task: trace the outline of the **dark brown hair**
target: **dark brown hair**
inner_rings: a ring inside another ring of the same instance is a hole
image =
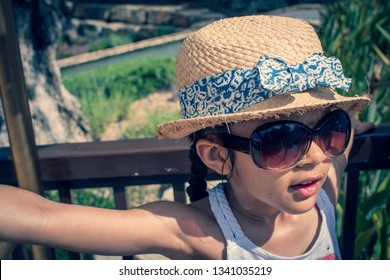
[[[190,135],[188,138],[191,143],[189,153],[189,158],[191,162],[191,175],[188,181],[189,185],[186,190],[191,202],[194,202],[208,196],[207,185],[206,179],[208,174],[208,168],[201,159],[198,154],[196,149],[196,145],[198,140],[206,138],[211,139],[210,136],[220,133],[228,133],[229,131],[228,125],[223,125],[212,128],[208,128],[200,130]],[[233,153],[229,152],[229,157],[233,163]]]

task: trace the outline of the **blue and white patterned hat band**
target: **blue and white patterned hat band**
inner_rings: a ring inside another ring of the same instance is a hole
[[[334,57],[326,57],[322,52],[315,52],[302,63],[293,64],[289,64],[281,59],[262,55],[256,66],[252,68],[243,68],[222,72],[199,80],[189,85],[182,87],[178,92],[183,118],[188,119],[198,117],[204,117],[231,114],[276,95],[283,94],[287,94],[300,92],[318,87],[328,87],[348,91],[351,83],[351,79],[345,78],[343,72],[341,64],[338,58]]]

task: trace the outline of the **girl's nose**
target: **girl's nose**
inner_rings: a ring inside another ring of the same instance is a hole
[[[298,166],[313,165],[317,165],[326,160],[328,156],[326,155],[315,141],[313,141],[310,146],[309,150],[302,161],[300,163]]]

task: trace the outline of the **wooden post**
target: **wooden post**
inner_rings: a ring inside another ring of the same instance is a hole
[[[23,70],[12,4],[12,0],[0,0],[0,94],[2,102],[4,114],[6,120],[9,138],[15,170],[19,187],[30,190],[41,195],[43,194],[43,186],[40,169],[38,156],[35,144],[35,140],[27,96]],[[35,259],[51,259],[51,254],[50,250],[41,246],[33,246],[33,255]],[[9,255],[13,247],[12,245],[2,245],[3,249],[2,255]]]
[[[350,260],[354,259],[354,251],[356,235],[356,218],[358,205],[359,187],[359,171],[349,171],[347,174],[347,183],[345,189],[344,213],[343,218],[343,233],[341,243],[342,258],[346,260]]]

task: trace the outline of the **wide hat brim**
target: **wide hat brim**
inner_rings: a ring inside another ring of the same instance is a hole
[[[342,109],[351,114],[361,111],[370,103],[371,99],[365,96],[349,97],[343,96],[337,93],[332,89],[328,87],[322,87],[309,90],[302,92],[275,96],[250,106],[238,112],[231,114],[193,118],[189,119],[182,119],[169,122],[160,125],[157,131],[158,138],[169,138],[180,139],[186,137],[199,130],[209,127],[214,127],[226,123],[234,123],[251,120],[261,119],[277,118],[281,116],[288,116],[294,113],[302,114],[312,110],[321,108],[323,109],[331,107]]]

